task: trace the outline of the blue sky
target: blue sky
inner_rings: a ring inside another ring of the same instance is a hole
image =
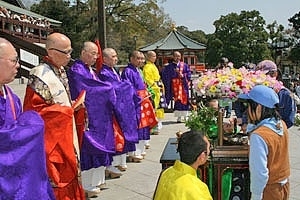
[[[197,30],[202,30],[206,33],[213,33],[215,29],[213,23],[214,21],[219,19],[222,15],[224,16],[230,13],[235,13],[239,14],[243,10],[248,11],[255,10],[259,11],[261,16],[265,19],[267,25],[276,20],[278,24],[282,24],[286,28],[288,28],[288,19],[300,11],[300,0],[167,0],[166,2],[158,4],[163,8],[165,13],[169,15],[176,24],[176,26],[186,26],[190,31]]]

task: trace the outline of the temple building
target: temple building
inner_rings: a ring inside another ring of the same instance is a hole
[[[200,57],[204,57],[206,49],[206,45],[198,42],[177,31],[175,27],[173,27],[166,37],[162,38],[155,42],[147,45],[139,49],[140,51],[144,52],[151,51],[155,51],[157,55],[157,66],[162,67],[168,63],[172,57],[173,51],[178,51],[182,54],[183,60],[186,63],[190,66],[192,71],[196,72],[205,71],[205,64],[200,62],[198,58]]]

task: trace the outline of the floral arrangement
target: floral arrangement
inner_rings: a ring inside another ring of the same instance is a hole
[[[243,67],[238,69],[232,68],[226,68],[222,70],[214,71],[209,71],[197,79],[193,81],[194,88],[197,93],[201,96],[219,97],[223,97],[236,98],[238,94],[243,93],[248,93],[255,85],[262,84],[272,88],[276,91],[278,91],[282,88],[283,84],[282,82],[278,81],[274,78],[267,75],[262,71],[250,71]]]

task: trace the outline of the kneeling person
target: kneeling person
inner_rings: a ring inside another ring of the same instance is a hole
[[[189,131],[182,134],[178,142],[178,151],[180,155],[180,161],[176,159],[174,166],[167,169],[162,173],[159,179],[154,196],[154,200],[173,200],[171,199],[192,200],[194,199],[213,200],[206,184],[200,180],[197,176],[197,171],[198,167],[206,163],[209,152],[210,145],[206,137],[202,133],[195,131]]]

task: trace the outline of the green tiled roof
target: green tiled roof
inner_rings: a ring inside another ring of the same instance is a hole
[[[196,50],[205,50],[207,46],[194,40],[186,36],[174,29],[164,38],[157,41],[153,43],[143,47],[138,50],[142,51],[161,50],[167,50],[165,51],[172,50],[181,50],[185,49]]]

